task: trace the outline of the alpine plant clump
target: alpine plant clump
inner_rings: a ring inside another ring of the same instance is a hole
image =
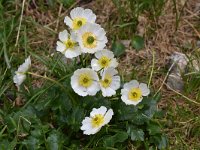
[[[78,7],[71,10],[70,15],[64,18],[64,22],[68,28],[65,29],[59,33],[55,48],[57,52],[57,56],[67,59],[69,64],[61,64],[67,69],[69,68],[68,72],[60,73],[52,79],[46,76],[39,75],[27,71],[31,68],[31,60],[29,56],[22,65],[19,66],[13,77],[14,82],[18,88],[21,86],[27,77],[27,74],[34,75],[41,77],[54,83],[49,88],[56,84],[61,87],[62,87],[60,92],[57,86],[49,95],[53,94],[57,92],[54,96],[50,97],[56,102],[55,107],[50,114],[55,114],[49,118],[56,118],[56,121],[52,121],[52,128],[57,127],[62,131],[62,127],[66,127],[63,131],[69,132],[70,139],[76,139],[81,138],[80,141],[83,141],[77,149],[83,149],[84,142],[88,142],[88,136],[89,135],[94,135],[94,138],[89,138],[91,142],[85,146],[87,150],[93,142],[95,142],[95,146],[99,144],[100,147],[113,147],[117,143],[122,143],[126,141],[125,148],[130,141],[140,141],[143,145],[140,149],[144,149],[144,145],[148,149],[165,149],[167,141],[161,132],[160,125],[152,119],[158,111],[157,106],[158,96],[151,96],[149,85],[141,83],[134,79],[128,81],[120,74],[120,70],[118,68],[119,63],[115,57],[115,53],[106,46],[108,41],[105,30],[100,25],[96,23],[96,16],[92,10]],[[50,101],[45,106],[54,107]],[[56,62],[52,68],[56,68],[58,60],[56,56]],[[57,101],[58,96],[62,99]],[[58,121],[60,121],[57,125],[53,126]],[[62,78],[57,81],[58,76]],[[63,123],[65,124],[60,127],[58,126]],[[119,149],[124,149],[124,147],[119,147]],[[44,91],[48,91],[47,87]],[[46,98],[49,94],[45,94]],[[36,99],[33,103],[37,103]],[[155,148],[151,146],[155,144]],[[38,93],[33,96],[34,98]]]

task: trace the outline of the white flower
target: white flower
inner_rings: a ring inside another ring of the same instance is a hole
[[[81,29],[77,31],[78,41],[80,46],[82,50],[82,52],[87,53],[94,53],[100,50],[103,50],[106,45],[107,41],[106,33],[103,28],[100,27],[100,25],[96,24],[87,23],[86,25],[80,28]]]
[[[57,45],[56,50],[64,54],[66,58],[71,58],[76,57],[81,54],[81,52],[80,47],[79,47],[77,42],[76,41],[77,39],[75,38],[77,38],[75,34],[75,33],[72,32],[71,35],[66,31],[68,30],[65,30],[59,33],[59,40],[61,41],[57,41]]]
[[[96,51],[95,56],[97,59],[92,59],[91,64],[93,70],[98,71],[102,69],[104,69],[110,67],[116,68],[118,66],[118,62],[117,61],[115,57],[114,59],[114,55],[112,51],[106,50],[102,50],[97,52]]]
[[[91,69],[87,68],[84,68],[76,70],[71,78],[71,85],[73,89],[78,95],[83,96],[91,95],[94,96],[100,89],[99,82],[98,84],[99,79],[97,73]]]
[[[109,96],[107,97],[109,97],[116,94],[116,90],[119,89],[120,85],[120,78],[121,77],[117,76],[118,71],[113,68],[109,68],[105,69],[102,73],[102,79],[99,81],[101,90],[102,91],[102,95],[105,97]]]
[[[80,7],[76,7],[78,8],[73,8],[75,9],[71,10],[70,15],[70,17],[66,16],[64,20],[64,21],[66,24],[67,25],[73,30],[77,30],[81,28],[80,27],[84,26],[85,24],[89,22],[91,23],[95,23],[96,17],[96,15],[91,11],[93,10],[88,9],[84,9]]]
[[[13,80],[17,87],[18,86],[19,87],[23,82],[26,78],[26,73],[30,67],[31,65],[31,61],[30,56],[29,56],[22,65],[21,64],[16,72],[15,70],[15,76],[14,74]]]
[[[97,109],[95,108],[94,107],[91,113],[90,112],[90,117],[85,117],[85,118],[82,122],[81,130],[85,131],[83,133],[87,135],[95,134],[96,133],[105,125],[109,123],[112,118],[113,114],[114,114],[112,109],[109,109],[107,112],[107,108],[105,106],[101,106],[101,107]]]
[[[142,83],[139,84],[138,81],[134,80],[133,80],[128,83],[124,84],[124,88],[121,91],[122,96],[121,97],[122,101],[126,103],[128,105],[136,105],[142,101],[143,97],[144,96],[148,96],[150,92],[150,91],[146,84]]]

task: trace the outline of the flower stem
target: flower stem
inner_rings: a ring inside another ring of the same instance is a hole
[[[84,67],[84,63],[82,55],[79,56],[79,57],[82,67]]]
[[[31,72],[27,72],[28,74],[38,77],[48,80],[60,86],[63,90],[67,92],[66,88],[60,83],[46,76],[39,75]]]
[[[155,62],[155,53],[153,49],[153,62],[150,76],[148,84],[148,89],[151,83],[152,78],[154,70]]]

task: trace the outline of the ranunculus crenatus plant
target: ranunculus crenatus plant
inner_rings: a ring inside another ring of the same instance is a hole
[[[109,148],[126,149],[130,143],[141,149],[165,149],[167,146],[167,140],[165,136],[161,131],[161,127],[157,120],[161,116],[156,104],[160,98],[158,93],[155,97],[150,91],[150,88],[144,83],[140,83],[134,79],[130,81],[122,80],[118,68],[119,63],[115,57],[113,52],[106,47],[108,41],[105,30],[100,25],[96,23],[96,16],[92,10],[78,7],[71,10],[70,15],[64,18],[64,23],[68,26],[58,34],[58,40],[56,44],[56,49],[59,55],[71,60],[66,64],[63,63],[68,71],[64,73],[63,69],[57,69],[54,63],[55,72],[58,76],[48,80],[55,82],[54,86],[50,86],[45,92],[43,100],[34,102],[35,108],[38,112],[43,112],[41,115],[47,114],[43,111],[50,111],[52,116],[53,127],[62,134],[62,138],[66,137],[68,140],[62,146],[71,149],[91,149],[99,148],[105,149]],[[14,78],[15,85],[20,86],[26,77],[25,72],[30,68],[30,56],[21,67],[20,66]],[[54,100],[44,101],[49,98],[54,98]]]

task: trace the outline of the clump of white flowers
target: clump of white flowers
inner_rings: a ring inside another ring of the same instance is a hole
[[[103,97],[113,97],[117,94],[117,90],[120,88],[121,84],[120,75],[119,77],[117,68],[118,64],[117,60],[114,56],[114,53],[106,48],[106,43],[108,42],[105,31],[100,25],[95,23],[96,19],[96,15],[89,9],[85,9],[78,7],[73,9],[70,13],[70,17],[65,17],[64,22],[69,28],[69,30],[65,30],[59,33],[58,38],[56,50],[60,52],[67,58],[72,59],[80,55],[84,56],[79,58],[82,63],[82,58],[90,58],[89,55],[94,55],[90,63],[90,66],[87,66],[87,68],[81,68],[76,70],[71,77],[71,86],[75,93],[81,96],[94,96],[100,91]],[[102,106],[98,109],[94,108],[90,114],[90,117],[86,117],[82,122],[81,131],[82,129],[84,134],[88,135],[97,133],[102,127],[110,122],[114,113],[112,109],[107,110],[106,106]],[[150,91],[146,84],[133,80],[129,82],[124,84],[123,89],[121,89],[121,98],[123,102],[127,105],[136,105],[141,102],[144,96],[148,96],[150,93]],[[30,55],[25,61],[18,69],[15,73],[13,79],[16,86],[20,86],[26,78],[26,74],[31,65]]]
[[[15,71],[15,76],[14,74],[13,80],[17,87],[18,87],[23,83],[26,78],[26,74],[29,69],[31,65],[31,61],[30,56],[26,59],[25,58],[25,62],[21,65],[19,66],[17,71]]]
[[[70,13],[70,17],[65,17],[64,21],[66,25],[70,27],[70,33],[66,30],[59,33],[59,41],[57,41],[57,51],[58,51],[64,54],[66,58],[73,58],[83,54],[85,55],[94,54],[95,58],[91,59],[91,67],[83,68],[79,69],[75,71],[71,78],[71,85],[74,92],[81,96],[96,96],[97,92],[101,91],[104,97],[110,97],[116,95],[117,91],[120,87],[121,84],[120,77],[117,70],[118,63],[116,58],[114,58],[114,53],[111,51],[105,48],[108,41],[107,39],[105,30],[98,24],[95,23],[96,19],[96,15],[89,9],[85,9],[78,7],[73,9]],[[90,117],[86,117],[82,122],[81,130],[88,135],[97,133],[101,128],[111,120],[113,113],[112,108],[107,111],[107,107],[102,106],[98,109],[94,108],[90,114]],[[124,103],[128,105],[136,105],[142,101],[143,97],[149,95],[150,91],[146,84],[142,83],[140,84],[135,80],[124,84],[124,87],[121,91],[121,98]]]

